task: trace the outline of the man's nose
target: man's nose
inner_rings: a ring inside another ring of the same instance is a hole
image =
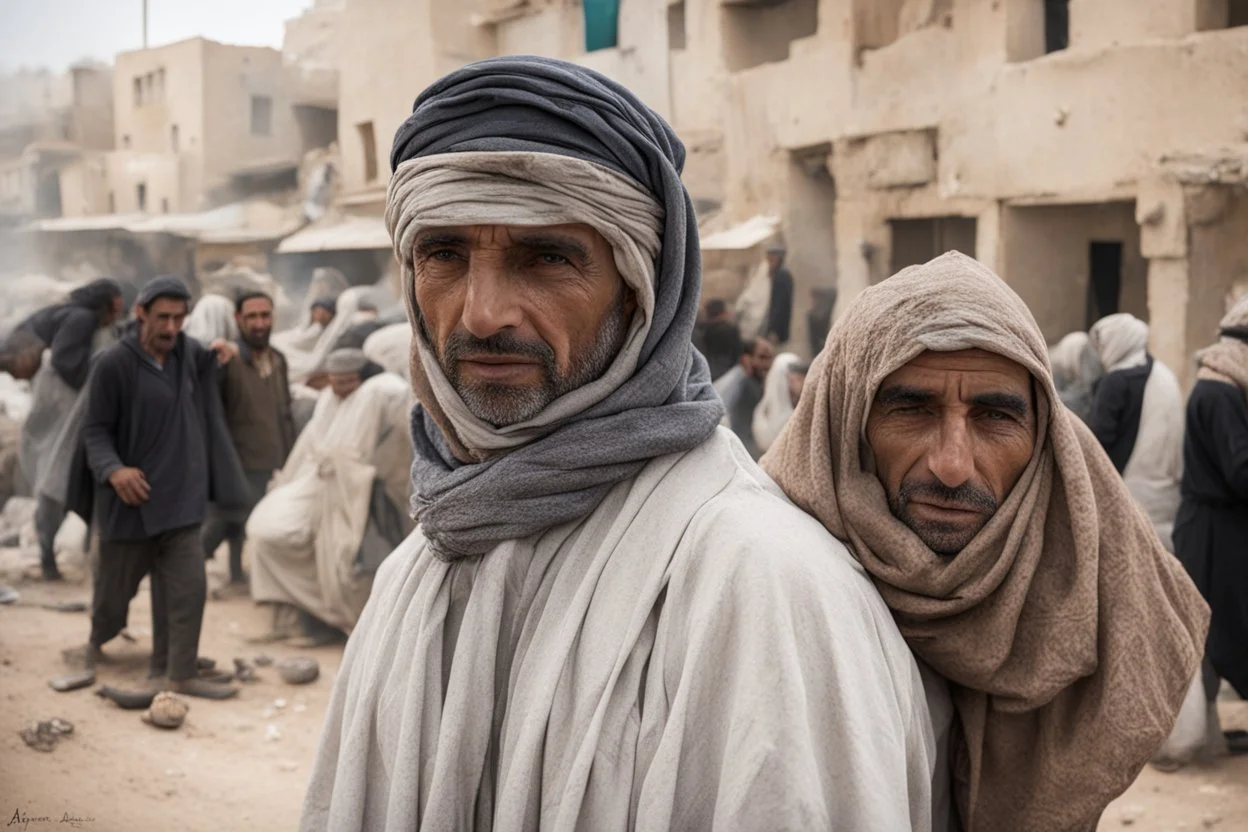
[[[500,258],[491,256],[471,259],[466,277],[467,284],[461,317],[463,325],[476,338],[487,338],[505,329],[519,327],[523,321],[523,313],[520,306],[519,285],[509,277],[506,265]]]
[[[934,446],[928,453],[928,466],[933,475],[943,484],[951,488],[955,488],[962,485],[972,478],[975,468],[973,445],[968,424],[965,417],[960,415],[951,415],[943,420]]]

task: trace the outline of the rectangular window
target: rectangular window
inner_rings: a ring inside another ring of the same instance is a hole
[[[370,183],[378,178],[378,164],[377,149],[373,122],[369,121],[355,125],[361,142],[363,153],[365,181]]]
[[[156,74],[156,79],[157,99],[163,103],[165,100],[165,68],[160,68]]]
[[[139,183],[136,187],[136,198],[139,212],[146,212],[146,205],[147,189],[145,183]]]
[[[179,152],[179,129],[177,124],[175,124],[170,126],[170,142],[171,150],[174,154]]]
[[[110,191],[108,195],[108,210],[110,214],[116,214],[116,200],[114,192]]]
[[[169,202],[167,198],[162,198],[161,203],[162,213],[167,214],[169,213]]]
[[[1045,48],[1046,54],[1066,49],[1069,44],[1069,0],[1044,0]]]
[[[678,0],[668,5],[667,12],[668,45],[670,50],[682,50],[686,48],[686,0]]]
[[[141,77],[136,77],[133,81],[133,91],[134,107],[141,107],[143,103],[143,94],[142,81]]]
[[[251,134],[257,136],[268,136],[272,134],[272,99],[267,96],[251,96]]]
[[[618,43],[618,21],[620,0],[582,0],[584,16],[585,36],[585,50],[589,52],[616,47]]]

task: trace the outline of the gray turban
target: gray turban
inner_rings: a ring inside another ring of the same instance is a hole
[[[361,372],[368,361],[362,350],[354,348],[345,348],[332,351],[325,360],[324,368],[325,372],[331,375],[342,375]]]
[[[534,188],[526,189],[526,208],[558,214],[563,199],[554,193],[563,187],[569,197],[583,204],[581,182],[596,170],[594,181],[613,191],[607,204],[627,206],[618,224],[636,231],[617,237],[604,233],[646,319],[632,331],[639,333],[635,349],[623,350],[611,372],[625,365],[628,370],[572,411],[559,399],[524,441],[466,462],[454,449],[473,448],[471,437],[459,437],[448,394],[427,378],[419,344],[411,368],[420,403],[413,408],[413,511],[434,552],[444,560],[483,554],[504,540],[520,538],[589,515],[613,486],[636,475],[652,458],[693,449],[712,435],[723,413],[704,359],[690,345],[698,308],[701,272],[696,220],[691,201],[680,179],[685,150],[668,124],[620,85],[584,67],[544,58],[508,57],[473,63],[441,79],[421,94],[394,139],[387,218],[404,272],[404,287],[415,340],[419,342],[409,232],[424,219],[456,214],[462,224],[492,223],[488,207],[457,202],[454,190],[442,189],[452,204],[430,205],[427,191],[412,186],[414,171],[435,176],[514,177],[518,169],[503,159],[529,153],[533,162],[530,184],[579,167],[576,180],[552,181],[544,205],[533,207]],[[653,220],[653,244],[644,229]]]

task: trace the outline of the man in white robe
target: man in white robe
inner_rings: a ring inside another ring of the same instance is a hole
[[[375,566],[367,569],[358,557],[377,499],[406,504],[405,480],[411,461],[410,447],[406,439],[406,412],[411,400],[410,388],[401,378],[385,372],[362,382],[360,373],[367,361],[360,350],[340,350],[329,355],[326,367],[331,383],[321,394],[311,421],[300,435],[285,465],[275,476],[269,493],[258,503],[247,522],[247,536],[254,550],[250,592],[257,602],[285,605],[299,610],[308,643],[320,643],[353,629],[371,590]],[[399,494],[389,487],[397,477]]]
[[[690,346],[701,283],[695,217],[679,176],[684,150],[668,126],[627,91],[587,69],[541,58],[506,58],[469,65],[427,89],[396,136],[387,213],[413,327],[413,507],[420,526],[386,562],[345,652],[305,804],[304,830],[481,830],[778,829],[926,830],[932,827],[936,745],[920,672],[875,588],[844,547],[784,498],[725,428],[705,362]]]

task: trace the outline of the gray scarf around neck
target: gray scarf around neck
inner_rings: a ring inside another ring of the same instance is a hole
[[[533,57],[508,57],[473,63],[442,78],[417,98],[412,114],[396,133],[391,158],[391,170],[412,159],[455,152],[533,152],[563,155],[604,166],[635,180],[664,207],[662,244],[655,270],[655,309],[634,374],[598,403],[551,426],[550,432],[524,445],[474,463],[457,459],[442,431],[452,428],[434,417],[439,408],[416,405],[411,413],[413,513],[436,556],[446,560],[483,555],[505,540],[523,538],[590,514],[613,486],[636,475],[652,458],[693,449],[712,435],[723,414],[704,359],[690,345],[699,302],[701,268],[696,221],[691,200],[680,179],[685,150],[669,125],[625,88],[588,69],[560,61]],[[402,266],[410,307],[414,308],[410,251],[395,251]]]

